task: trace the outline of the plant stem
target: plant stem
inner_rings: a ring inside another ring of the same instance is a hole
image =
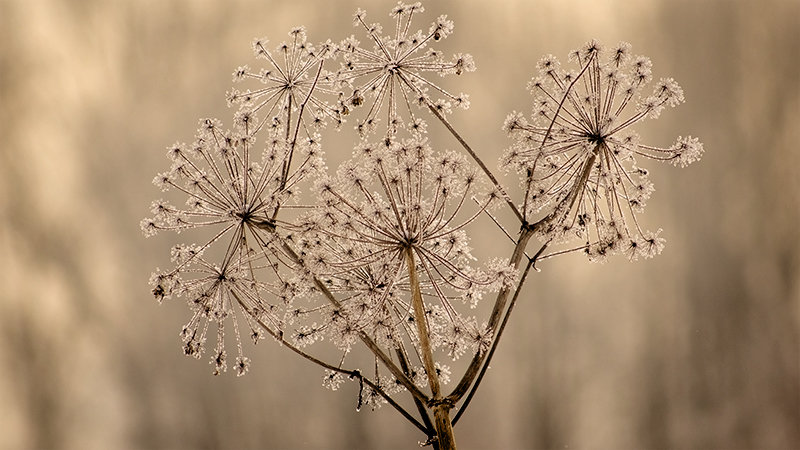
[[[489,169],[473,150],[447,120],[433,105],[429,103],[428,106],[430,110],[445,126],[448,130],[456,139],[473,159],[478,164],[494,185],[520,222],[524,222],[523,216],[509,196]]]
[[[437,434],[437,442],[439,450],[456,450],[456,444],[451,421],[449,417],[449,412],[452,406],[451,404],[444,402],[434,406],[434,415]]]
[[[466,393],[470,385],[476,377],[482,378],[489,363],[484,363],[484,357],[480,353],[476,353],[460,382],[448,397],[451,402],[455,403]],[[559,208],[557,210],[533,224],[524,224],[521,230],[519,239],[512,255],[511,262],[518,269],[528,241],[537,230],[555,218]],[[569,195],[563,201],[569,211],[572,208],[583,190],[590,174],[598,153],[602,150],[605,144],[601,143],[596,145],[592,153],[583,166],[580,177],[572,187]],[[499,293],[489,320],[489,328],[495,333],[500,315],[504,309],[510,290],[504,289]],[[524,275],[522,281],[536,259],[546,247],[546,245],[539,251],[534,258],[530,259]],[[505,326],[511,311],[513,304],[506,314],[501,327]],[[460,417],[467,403],[465,401],[456,417]],[[521,282],[514,295],[514,302],[522,287]],[[499,332],[494,338],[495,342],[500,336]],[[492,351],[486,358],[491,358]]]
[[[478,373],[486,355],[478,352],[474,356],[458,385],[448,397],[448,400],[455,404],[459,399],[465,395]],[[496,332],[499,321],[509,296],[512,290],[508,288],[502,288],[498,294],[487,326],[493,333]],[[515,247],[509,262],[516,268],[519,268],[520,263],[525,253],[526,246],[533,234],[533,229],[529,226],[523,226],[520,232],[520,236]]]
[[[461,416],[466,410],[468,406],[483,378],[490,364],[492,358],[496,350],[503,332],[508,322],[509,318],[528,275],[536,260],[536,257],[529,259],[525,269],[517,286],[516,290],[497,332],[491,348],[472,388],[453,419],[452,424],[454,427]],[[543,246],[537,256],[543,251],[546,246]]]
[[[427,320],[413,253],[413,247],[409,246],[406,250],[406,260],[408,265],[409,277],[412,293],[412,305],[419,338],[421,357],[430,385],[432,393],[430,404],[433,408],[438,450],[456,450],[455,439],[451,422],[449,416],[449,411],[452,407],[452,403],[442,400],[441,389],[439,379],[435,367],[427,324]]]
[[[441,398],[441,391],[438,377],[436,373],[430,341],[425,310],[419,283],[419,279],[416,270],[412,247],[408,247],[406,251],[406,258],[409,274],[409,280],[412,292],[412,304],[415,322],[417,327],[421,356],[424,368],[428,377],[434,401]]]

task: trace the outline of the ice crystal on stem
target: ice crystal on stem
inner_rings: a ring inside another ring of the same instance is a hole
[[[471,56],[467,54],[457,54],[450,60],[446,60],[440,52],[428,48],[429,43],[443,40],[453,32],[453,22],[441,15],[432,23],[427,32],[421,30],[412,32],[411,25],[413,18],[425,10],[420,3],[405,4],[401,2],[391,12],[390,16],[395,19],[395,32],[390,35],[385,35],[380,24],[370,24],[366,22],[366,13],[359,9],[354,16],[354,25],[367,33],[367,47],[352,36],[340,45],[344,56],[343,68],[338,72],[338,80],[352,88],[351,93],[342,100],[343,106],[349,108],[365,104],[368,110],[364,119],[358,122],[357,127],[360,134],[365,137],[376,129],[378,120],[386,120],[386,136],[391,139],[405,121],[405,126],[417,132],[424,132],[426,122],[414,112],[413,104],[423,108],[434,108],[442,114],[451,112],[452,107],[468,108],[469,102],[466,94],[452,94],[424,76],[428,73],[460,75],[476,69]]]
[[[671,77],[659,80],[649,94],[643,93],[652,77],[650,60],[642,56],[631,56],[629,44],[624,43],[607,50],[595,40],[570,53],[570,59],[577,67],[571,70],[563,68],[554,56],[548,55],[538,62],[539,75],[530,82],[529,87],[534,97],[533,113],[530,120],[520,113],[511,113],[503,126],[516,142],[506,151],[503,162],[526,175],[523,215],[530,221],[533,215],[546,209],[548,215],[537,223],[537,232],[546,242],[558,242],[577,237],[586,243],[582,248],[592,260],[601,260],[614,253],[624,252],[632,259],[655,256],[663,246],[663,239],[641,228],[636,215],[641,212],[654,189],[646,170],[638,165],[637,158],[665,161],[684,166],[698,159],[702,153],[702,146],[696,138],[679,138],[673,146],[664,148],[643,144],[631,127],[640,121],[657,118],[665,107],[674,107],[684,101],[683,91]]]

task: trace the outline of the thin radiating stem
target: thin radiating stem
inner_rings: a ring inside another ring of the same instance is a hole
[[[442,114],[430,103],[428,104],[429,109],[445,126],[472,158],[481,168],[502,196],[505,201],[514,213],[521,223],[525,222],[524,217],[496,178],[478,155],[474,151],[464,139],[452,126]]]

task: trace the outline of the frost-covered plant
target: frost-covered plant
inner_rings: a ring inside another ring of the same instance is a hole
[[[449,152],[436,154],[426,140],[414,138],[393,142],[387,147],[382,144],[360,144],[352,160],[342,166],[336,179],[322,179],[317,188],[323,207],[307,215],[299,222],[304,229],[304,259],[311,273],[342,298],[341,306],[326,305],[326,313],[334,317],[324,325],[332,326],[331,339],[345,351],[349,350],[354,332],[362,330],[383,345],[406,352],[404,341],[419,341],[421,336],[415,324],[413,298],[417,291],[427,307],[425,326],[433,349],[443,347],[455,359],[469,349],[473,352],[486,349],[490,341],[485,329],[477,327],[474,317],[466,317],[459,312],[459,305],[467,304],[473,308],[484,293],[507,281],[513,270],[506,271],[495,261],[495,267],[483,270],[471,267],[472,260],[466,228],[497,199],[492,193],[483,194],[476,173],[462,155]],[[484,197],[476,206],[471,199],[477,195]],[[412,267],[418,280],[412,282]]]
[[[500,160],[500,167],[522,174],[521,199],[515,200],[446,118],[453,105],[468,106],[466,94],[453,95],[424,76],[429,72],[445,75],[475,70],[470,56],[462,53],[448,61],[427,45],[453,33],[453,23],[442,15],[425,31],[410,32],[413,18],[424,11],[421,4],[400,4],[391,11],[395,32],[384,36],[380,24],[367,24],[364,11],[358,10],[353,23],[367,33],[369,49],[350,36],[341,43],[309,44],[304,28],[292,29],[289,41],[270,51],[264,39],[255,40],[253,49],[265,68],[238,67],[234,80],[259,84],[255,87],[227,92],[228,104],[237,105],[231,132],[214,119],[203,119],[195,142],[168,147],[171,169],[155,177],[155,184],[184,198],[186,206],[177,207],[164,200],[155,201],[142,227],[147,237],[163,230],[192,230],[196,242],[172,247],[173,269],[156,271],[151,278],[152,292],[159,301],[176,295],[187,300],[192,315],[180,334],[185,354],[198,358],[209,352],[214,375],[226,371],[229,364],[242,376],[252,365],[242,348],[243,333],[256,343],[266,335],[324,369],[323,384],[334,391],[348,378],[359,382],[358,406],[389,404],[426,435],[426,442],[439,449],[455,448],[453,429],[479,387],[531,268],[538,261],[580,250],[596,261],[621,252],[633,260],[655,256],[665,245],[659,234],[642,229],[637,218],[654,188],[637,159],[666,160],[682,167],[700,158],[703,148],[698,139],[686,136],[667,149],[643,144],[631,126],[683,101],[683,91],[671,77],[657,82],[650,94],[642,94],[652,77],[649,59],[631,55],[628,43],[607,50],[594,40],[569,55],[575,67],[567,70],[552,55],[543,58],[529,87],[534,96],[533,114],[510,113],[503,127],[514,141]],[[477,219],[486,217],[500,224],[491,210],[508,206],[516,216],[516,236],[499,226],[495,236],[477,239],[510,239],[515,244],[510,257],[478,263],[469,246]],[[352,158],[330,175],[322,157],[320,132],[328,122],[338,126],[361,110]],[[465,154],[445,150],[429,140],[419,109],[427,111],[451,133]],[[455,374],[446,359],[470,358],[452,390],[443,388]],[[320,341],[328,341],[340,355],[330,362],[316,353]],[[385,132],[376,144],[367,141],[382,115],[386,117]],[[236,342],[236,358],[230,363],[225,342],[231,330]],[[489,317],[479,318],[475,306],[492,298]],[[533,235],[543,242],[530,257],[526,250]],[[581,244],[545,253],[548,248],[575,239]],[[217,331],[213,351],[206,352],[208,334]],[[410,396],[416,411],[399,402],[403,394]]]
[[[653,257],[663,249],[663,240],[658,234],[642,230],[635,216],[641,212],[654,189],[646,169],[637,165],[636,158],[667,161],[683,167],[699,158],[703,149],[697,138],[681,137],[668,149],[643,144],[631,126],[648,118],[656,119],[665,107],[674,107],[684,101],[683,91],[672,78],[658,80],[649,96],[641,95],[652,77],[650,59],[630,54],[630,44],[622,43],[611,49],[606,49],[596,41],[591,41],[583,47],[570,53],[570,59],[578,66],[572,70],[563,69],[555,56],[548,55],[538,62],[539,75],[530,82],[529,88],[534,97],[534,109],[530,121],[516,111],[507,117],[504,128],[516,142],[506,151],[502,165],[515,168],[525,175],[525,196],[523,202],[523,217],[528,218],[546,208],[550,214],[538,223],[537,234],[546,241],[564,241],[575,238],[585,241],[581,249],[592,259],[603,259],[616,252],[624,252],[632,259]]]
[[[476,70],[471,56],[467,54],[458,54],[446,61],[441,53],[427,46],[431,43],[443,40],[453,32],[455,24],[442,14],[430,26],[427,32],[419,31],[411,32],[412,19],[425,10],[420,3],[406,4],[399,3],[391,12],[390,16],[395,19],[395,31],[393,35],[384,35],[380,23],[367,24],[365,11],[359,9],[354,16],[354,25],[362,29],[369,36],[365,46],[353,36],[343,41],[340,50],[343,56],[342,68],[337,72],[337,79],[351,90],[343,102],[344,106],[359,106],[366,103],[368,111],[363,119],[359,120],[356,128],[361,136],[365,137],[377,128],[380,115],[385,114],[387,138],[391,138],[405,122],[400,113],[407,113],[406,127],[416,133],[425,133],[427,123],[413,111],[412,105],[434,109],[440,113],[450,113],[453,106],[468,108],[469,102],[466,94],[451,94],[424,75],[431,73],[442,76],[450,74],[458,75]]]
[[[233,76],[234,82],[259,81],[258,88],[249,88],[243,91],[234,88],[226,94],[229,105],[238,104],[241,108],[236,117],[240,120],[251,120],[252,124],[251,130],[255,134],[263,127],[270,129],[273,135],[281,135],[288,140],[301,131],[310,139],[314,130],[325,125],[329,120],[338,125],[342,123],[340,109],[327,103],[321,97],[333,95],[331,74],[324,70],[325,61],[333,57],[337,46],[328,41],[316,46],[308,43],[305,27],[296,27],[289,32],[290,41],[280,43],[273,52],[268,49],[268,40],[263,38],[254,40],[252,46],[254,53],[258,59],[267,61],[265,66],[254,72],[248,65],[238,67]],[[305,109],[309,109],[311,117],[304,117]],[[261,114],[262,120],[255,120],[251,117]]]

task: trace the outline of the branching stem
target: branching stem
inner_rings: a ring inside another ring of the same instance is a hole
[[[478,352],[474,356],[462,378],[452,393],[448,396],[448,400],[454,404],[460,400],[467,392],[470,386],[479,372],[486,354]],[[492,334],[496,333],[500,319],[512,290],[508,288],[504,287],[498,294],[487,325]],[[518,269],[525,252],[526,247],[533,234],[533,228],[529,225],[524,225],[521,229],[519,238],[510,259],[510,264]]]
[[[368,378],[363,376],[358,370],[347,370],[327,363],[305,352],[284,339],[283,335],[274,331],[265,324],[261,319],[254,315],[252,309],[242,300],[238,294],[232,292],[239,305],[244,309],[247,314],[254,318],[262,329],[263,329],[281,344],[287,348],[305,359],[326,369],[334,371],[348,376],[352,378],[357,378],[361,382],[366,384],[380,395],[405,418],[424,433],[430,434],[427,427],[422,424],[407,411],[395,401],[377,384]]]

